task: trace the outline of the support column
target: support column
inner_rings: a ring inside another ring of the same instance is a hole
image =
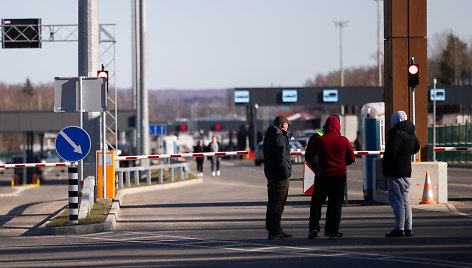
[[[78,24],[79,28],[78,45],[78,76],[96,76],[98,68],[100,67],[99,42],[98,11],[98,0],[78,0]],[[85,112],[83,116],[83,128],[89,135],[91,139],[91,153],[83,159],[83,174],[80,174],[80,178],[85,178],[89,176],[93,176],[96,177],[96,156],[95,152],[101,148],[100,122],[101,112]]]
[[[407,71],[411,56],[415,58],[415,63],[419,64],[420,70],[420,81],[419,86],[415,88],[415,103],[416,133],[421,145],[421,161],[427,161],[428,130],[427,129],[428,123],[427,74],[427,0],[384,0],[384,14],[385,26],[384,30],[385,46],[385,104],[386,132],[391,128],[390,123],[391,114],[396,111],[401,110],[405,111],[410,119],[412,118],[411,111],[411,90],[408,86],[408,75]]]

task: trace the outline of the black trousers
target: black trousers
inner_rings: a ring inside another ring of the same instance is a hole
[[[321,208],[328,197],[328,203],[326,215],[325,234],[331,234],[336,233],[339,229],[340,222],[341,220],[342,206],[344,199],[344,194],[346,181],[346,177],[344,174],[343,176],[317,177],[314,184],[314,188],[311,200],[310,211],[309,228],[310,232],[314,230],[320,231],[320,227],[319,223],[321,216]]]
[[[266,227],[267,231],[271,234],[278,234],[283,233],[283,229],[281,227],[281,218],[287,198],[289,186],[289,178],[282,180],[268,180],[267,186],[268,188],[268,198],[266,216]]]
[[[198,157],[196,158],[197,170],[198,172],[202,172],[203,170],[203,164],[204,160],[203,157]]]

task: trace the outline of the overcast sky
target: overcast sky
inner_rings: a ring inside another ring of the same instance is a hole
[[[340,65],[339,30],[332,21],[348,21],[347,27],[343,28],[343,68],[376,65],[377,41],[377,1],[371,0],[147,0],[148,89],[212,89],[242,87],[258,87],[279,86],[288,87],[303,86],[307,79],[339,69]],[[27,77],[34,83],[51,83],[55,76],[70,77],[77,76],[77,43],[45,42],[40,49],[0,49],[0,83],[24,83]],[[131,0],[99,0],[99,21],[103,24],[116,24],[116,79],[118,88],[130,88],[132,84],[131,65]],[[472,29],[471,24],[472,0],[428,0],[428,38],[432,41],[437,34],[452,32],[468,43],[468,47],[472,46]],[[78,2],[69,0],[1,0],[0,18],[41,18],[44,25],[77,24]]]

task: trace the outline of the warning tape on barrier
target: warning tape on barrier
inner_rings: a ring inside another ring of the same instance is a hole
[[[244,155],[246,155],[249,153],[246,151],[233,151],[231,152],[214,152],[198,153],[194,153],[172,154],[152,155],[148,155],[126,156],[121,156],[115,157],[116,162],[117,161],[133,160],[146,159],[160,159],[175,158],[196,157],[218,156]]]
[[[354,151],[354,154],[357,155],[383,155],[384,153],[384,151]],[[291,155],[305,155],[305,152],[303,151],[299,152],[291,152]]]
[[[472,147],[434,147],[433,150],[436,151],[472,151]]]
[[[1,163],[0,168],[20,168],[27,167],[25,168],[36,167],[48,167],[67,166],[71,166],[71,163],[69,162],[62,162],[60,163],[30,163],[12,164],[2,164]]]

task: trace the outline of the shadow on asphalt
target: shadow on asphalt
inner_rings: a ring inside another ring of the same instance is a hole
[[[472,198],[448,198],[448,201],[460,201],[458,202],[463,201],[461,202],[468,201],[472,201]]]
[[[261,206],[265,207],[267,204],[267,202],[215,202],[211,203],[185,203],[163,204],[154,204],[132,205],[121,205],[120,208],[124,209],[131,208],[129,209],[146,208],[168,208],[191,207],[244,207]],[[367,200],[350,200],[347,206],[379,206],[384,204],[377,203],[373,201]],[[301,200],[299,201],[287,201],[285,206],[310,206],[310,200]]]
[[[46,180],[44,179],[40,181],[40,185],[67,185],[68,183],[68,179],[62,179]],[[0,181],[0,187],[3,186],[11,186],[11,181]],[[21,186],[21,183],[20,185],[17,186]]]

